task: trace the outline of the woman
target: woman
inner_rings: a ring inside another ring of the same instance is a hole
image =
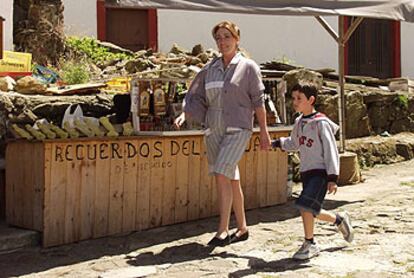
[[[210,175],[215,175],[220,216],[220,222],[215,236],[209,241],[208,245],[217,246],[223,246],[230,243],[247,240],[249,236],[246,221],[244,207],[244,198],[240,183],[240,177],[237,165],[241,158],[252,133],[254,112],[260,125],[260,144],[262,150],[268,150],[270,146],[270,138],[267,130],[263,91],[264,87],[261,79],[260,70],[255,62],[246,58],[239,52],[240,30],[235,24],[229,21],[224,21],[213,27],[212,34],[221,55],[209,63],[197,74],[190,87],[185,99],[184,112],[175,121],[175,126],[180,127],[184,122],[186,117],[190,117],[205,124],[205,141]],[[232,206],[236,217],[237,229],[235,233],[229,235],[229,223]]]

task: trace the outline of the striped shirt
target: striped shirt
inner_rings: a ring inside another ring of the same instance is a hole
[[[233,58],[225,70],[223,64],[221,57],[215,59],[204,67],[197,75],[193,81],[186,96],[184,111],[197,121],[204,123],[207,127],[211,127],[207,116],[210,110],[211,96],[214,96],[215,92],[222,91],[223,113],[223,119],[225,127],[232,128],[240,128],[252,130],[253,126],[253,117],[254,109],[264,105],[264,86],[261,79],[260,69],[254,61],[244,57],[238,52]]]

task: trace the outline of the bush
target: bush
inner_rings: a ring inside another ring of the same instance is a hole
[[[63,82],[69,85],[76,84],[82,84],[87,83],[90,79],[90,74],[88,70],[88,67],[84,64],[72,62],[67,62],[62,66],[60,77],[61,77]]]
[[[68,37],[66,40],[66,44],[70,47],[76,51],[82,52],[96,64],[103,63],[107,61],[116,60],[120,59],[120,60],[133,58],[134,56],[123,53],[113,53],[107,48],[99,45],[97,40],[93,38],[87,37],[77,38],[79,37]]]

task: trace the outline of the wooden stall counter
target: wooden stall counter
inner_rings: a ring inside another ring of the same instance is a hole
[[[8,142],[6,154],[6,219],[8,224],[35,230],[42,232],[42,242],[44,247],[54,246],[88,239],[141,230],[213,216],[218,214],[216,202],[217,197],[213,178],[207,175],[207,160],[201,131],[178,131],[176,132],[144,132],[138,136],[111,138],[80,138],[76,140],[47,140],[40,142],[32,142],[20,140]],[[260,151],[258,130],[255,130],[240,164],[240,171],[247,209],[269,206],[287,202],[287,154],[279,150],[264,152]],[[290,127],[270,128],[271,138],[289,135]]]

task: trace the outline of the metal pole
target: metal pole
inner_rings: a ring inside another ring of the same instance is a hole
[[[344,16],[339,16],[338,21],[338,33],[339,37],[338,44],[338,70],[339,78],[338,83],[339,87],[338,104],[338,113],[340,129],[340,139],[339,152],[344,154],[345,148],[345,133],[346,127],[345,122],[346,108],[344,86],[345,82],[344,77],[344,56],[345,52],[344,31]]]

